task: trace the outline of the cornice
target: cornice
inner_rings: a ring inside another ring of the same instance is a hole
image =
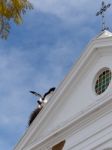
[[[79,76],[76,75],[82,70],[85,68],[83,67],[86,62],[92,58],[91,56],[97,56],[94,54],[98,53],[98,48],[103,47],[105,47],[112,46],[112,38],[110,37],[106,37],[108,38],[101,39],[97,39],[91,40],[93,41],[89,43],[85,51],[82,56],[81,56],[77,62],[73,67],[70,72],[65,78],[58,88],[57,89],[55,93],[51,98],[44,109],[40,112],[38,116],[34,121],[30,127],[28,129],[18,144],[16,145],[15,150],[20,150],[29,140],[37,130],[37,128],[39,133],[41,129],[40,127],[43,121],[44,123],[47,118],[46,116],[50,116],[47,114],[51,113],[52,110],[56,105],[63,95],[63,93],[66,94],[67,88],[71,87],[69,86],[75,79],[75,83],[76,81],[77,83]],[[87,108],[86,112],[87,114],[91,112],[87,112],[89,111],[92,111],[92,109],[96,109],[92,106],[88,106],[93,108]],[[84,115],[85,110],[79,113],[78,116]],[[97,104],[99,107],[98,103]]]
[[[63,139],[68,136],[72,134],[74,134],[81,131],[84,128],[91,124],[99,119],[100,119],[109,113],[112,112],[112,94],[109,94],[105,96],[107,97],[102,98],[92,105],[89,106],[84,110],[69,120],[68,119],[65,123],[64,121],[60,126],[57,126],[54,131],[50,131],[52,132],[48,134],[50,135],[45,136],[40,138],[40,141],[36,141],[33,143],[24,148],[23,150],[27,150],[31,149],[31,150],[36,147],[38,148],[42,146],[46,147],[49,142],[52,143],[51,141],[54,139],[56,140],[53,141],[57,142],[56,139],[60,140],[61,139]],[[107,124],[106,127],[106,128],[111,125],[109,124],[111,123]]]

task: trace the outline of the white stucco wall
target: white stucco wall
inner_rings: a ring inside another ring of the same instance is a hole
[[[32,124],[20,142],[16,147],[15,150],[51,150],[52,146],[65,139],[66,143],[63,150],[104,150],[112,147],[112,101],[111,103],[112,95],[112,80],[106,91],[102,94],[98,96],[95,92],[94,89],[95,82],[95,78],[97,74],[102,68],[107,67],[112,71],[112,35],[108,36],[107,34],[106,37],[102,36],[97,39],[97,38],[89,45],[84,53],[79,60],[77,64],[76,64],[60,86],[56,91],[54,95],[48,102],[44,108],[37,117]]]
[[[66,143],[63,149],[64,150],[103,150],[104,148],[108,148],[108,147],[112,148],[112,112],[102,117],[97,120],[92,119],[95,120],[90,124],[89,124],[83,128],[79,130],[81,131],[75,132],[75,131],[66,139]]]
[[[112,92],[112,80],[109,86],[105,92],[100,95],[96,95],[95,90],[94,92],[95,78],[97,74],[102,68],[106,67],[111,69],[112,72],[112,54],[109,53],[109,55],[103,56],[103,55],[98,57],[96,61],[95,59],[92,64],[91,63],[89,67],[85,71],[77,84],[73,83],[71,86],[71,89],[69,86],[69,91],[67,91],[67,92],[63,98],[64,100],[61,99],[62,103],[60,101],[60,108],[59,106],[57,111],[56,109],[55,112],[51,115],[55,117],[52,118],[52,124],[51,128],[54,128],[55,125],[55,127],[61,122],[63,122],[74,116],[81,111],[82,111],[88,106],[92,104],[96,101],[100,100],[101,98],[106,96],[108,93]],[[50,126],[49,124],[49,128],[50,130]],[[107,50],[106,48],[105,51]],[[66,100],[66,104],[65,102]]]

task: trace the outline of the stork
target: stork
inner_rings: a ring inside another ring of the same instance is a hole
[[[31,92],[34,96],[39,97],[39,100],[37,100],[38,106],[31,114],[29,120],[28,124],[30,127],[30,125],[39,113],[43,107],[44,103],[47,103],[48,99],[47,100],[47,96],[49,96],[53,93],[51,92],[54,92],[56,88],[54,87],[51,88],[47,91],[49,92],[46,92],[43,96],[40,94],[34,91],[30,91],[30,94]]]

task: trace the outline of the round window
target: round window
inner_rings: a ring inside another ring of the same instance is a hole
[[[111,74],[112,76],[110,69],[106,69],[108,68],[104,69],[100,72],[100,73],[96,80],[95,87],[95,91],[97,95],[99,95],[103,93],[107,88],[108,87],[111,80]]]

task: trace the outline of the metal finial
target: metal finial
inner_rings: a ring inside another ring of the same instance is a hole
[[[111,4],[107,4],[107,6],[103,0],[102,2],[102,6],[100,10],[100,11],[97,12],[96,15],[97,16],[101,15],[102,17],[102,31],[107,30],[105,29],[110,29],[106,26],[105,19],[105,13],[107,9],[108,8],[112,5]]]

